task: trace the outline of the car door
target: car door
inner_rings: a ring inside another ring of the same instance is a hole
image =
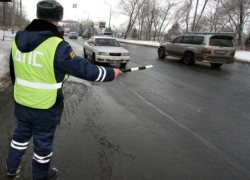
[[[176,38],[168,45],[167,46],[166,51],[167,51],[169,55],[177,56],[179,54],[177,52],[180,45],[181,39],[182,41],[183,36],[180,36]]]
[[[193,36],[184,36],[178,48],[177,50],[176,48],[176,54],[177,52],[178,56],[182,57],[186,51],[188,49],[189,49],[191,43],[193,38]]]
[[[93,48],[93,38],[90,38],[86,43],[85,50],[86,54],[90,56],[92,56]]]

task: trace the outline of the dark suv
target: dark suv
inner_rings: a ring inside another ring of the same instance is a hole
[[[219,67],[226,63],[229,64],[234,62],[235,49],[233,41],[233,37],[228,35],[214,34],[190,34],[186,35],[182,35],[177,37],[171,41],[160,44],[158,48],[158,58],[165,58],[167,55],[176,57],[181,58],[185,64],[190,65],[194,64],[195,61],[204,62],[210,63],[212,67]]]

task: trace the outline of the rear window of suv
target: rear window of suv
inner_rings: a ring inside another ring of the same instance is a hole
[[[233,47],[233,42],[231,37],[212,37],[210,40],[210,44],[208,45],[213,46],[228,47]]]

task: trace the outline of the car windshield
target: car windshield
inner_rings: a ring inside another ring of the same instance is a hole
[[[95,39],[95,46],[109,46],[116,47],[120,47],[120,44],[114,39]]]
[[[210,46],[214,46],[227,47],[233,47],[233,43],[231,38],[211,38],[210,41]]]
[[[71,33],[71,35],[78,35],[76,34],[78,33],[75,32]]]

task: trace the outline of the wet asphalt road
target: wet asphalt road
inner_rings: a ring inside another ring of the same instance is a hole
[[[101,83],[89,82],[72,77],[64,84],[65,96],[65,107],[61,122],[56,131],[51,165],[59,170],[58,180],[185,180],[209,180],[214,179],[241,180],[250,179],[250,146],[249,133],[250,129],[249,112],[250,98],[249,94],[250,82],[250,75],[249,64],[237,63],[230,65],[224,65],[219,69],[212,68],[209,64],[197,63],[192,66],[186,66],[177,59],[173,58],[157,59],[156,48],[127,44],[122,44],[124,48],[129,49],[131,56],[131,62],[127,64],[127,68],[153,64],[154,68],[145,70],[126,73],[109,83]],[[8,149],[16,123],[13,113],[13,107],[12,88],[7,77],[1,80],[6,86],[1,89],[0,95],[0,133],[1,149],[0,180],[6,180],[5,171],[5,161]],[[22,171],[17,180],[31,180],[32,142],[22,160]],[[85,39],[70,40],[66,37],[77,55],[83,56],[82,46]],[[110,67],[120,67],[117,65],[110,65]]]

